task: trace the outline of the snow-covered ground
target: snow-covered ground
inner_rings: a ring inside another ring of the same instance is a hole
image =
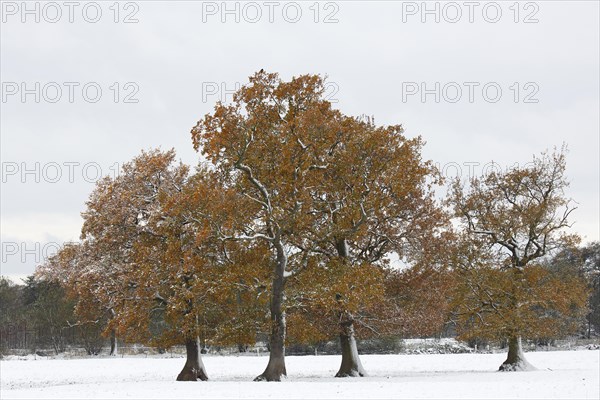
[[[266,356],[207,356],[204,360],[212,381],[206,382],[176,382],[175,378],[184,363],[182,358],[109,358],[66,360],[38,359],[0,361],[0,398],[7,398],[223,398],[273,398],[284,399],[317,398],[321,399],[342,398],[463,398],[482,399],[551,398],[600,399],[600,351],[594,350],[526,353],[529,361],[537,367],[538,371],[503,373],[495,371],[505,358],[505,354],[370,355],[362,355],[362,361],[370,376],[365,378],[333,378],[340,361],[339,356],[299,356],[286,358],[288,379],[280,383],[251,382],[253,378],[263,370],[267,362]]]

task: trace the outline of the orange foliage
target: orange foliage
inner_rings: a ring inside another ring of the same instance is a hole
[[[459,336],[464,339],[477,338],[484,338],[496,340],[520,336],[527,338],[552,338],[563,337],[577,330],[581,320],[587,311],[586,305],[588,292],[582,279],[574,275],[567,277],[554,275],[544,267],[533,264],[524,268],[523,272],[513,269],[500,269],[493,266],[480,266],[476,268],[469,268],[456,271],[458,284],[454,290],[452,306],[456,314]]]
[[[448,203],[454,208],[455,216],[463,223],[464,233],[457,239],[451,264],[456,274],[457,284],[453,300],[462,337],[508,338],[550,336],[572,332],[576,325],[567,326],[585,313],[586,290],[580,279],[575,276],[560,280],[538,265],[540,261],[561,250],[570,248],[579,241],[579,237],[566,232],[571,225],[568,220],[574,208],[571,201],[565,194],[568,183],[565,177],[565,148],[559,152],[543,153],[526,166],[514,168],[505,172],[493,172],[481,178],[472,178],[467,189],[458,181],[454,182]]]

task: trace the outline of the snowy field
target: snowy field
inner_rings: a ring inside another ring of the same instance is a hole
[[[527,353],[527,357],[539,370],[531,372],[499,373],[495,371],[505,358],[505,354],[376,355],[363,355],[362,361],[370,376],[366,378],[333,378],[340,361],[339,356],[306,356],[286,357],[289,379],[280,383],[257,383],[250,381],[266,367],[267,358],[263,356],[209,356],[204,359],[211,382],[176,382],[175,378],[184,363],[184,358],[112,358],[60,360],[45,359],[9,360],[0,361],[1,385],[1,398],[185,398],[244,398],[311,399],[356,398],[378,399],[391,398],[459,398],[482,399],[551,398],[600,399],[600,351],[583,350]]]

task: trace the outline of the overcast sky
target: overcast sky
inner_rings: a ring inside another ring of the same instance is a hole
[[[210,111],[216,100],[231,100],[229,92],[260,68],[279,73],[284,78],[311,72],[328,76],[328,96],[347,115],[373,115],[378,124],[403,124],[409,136],[422,135],[427,142],[423,156],[437,162],[447,176],[479,174],[493,162],[502,169],[531,161],[532,155],[566,142],[569,147],[567,173],[572,185],[568,194],[579,203],[573,218],[574,228],[588,241],[599,240],[599,2],[587,1],[487,2],[426,2],[383,2],[227,2],[160,1],[124,2],[115,7],[112,2],[42,3],[2,2],[1,47],[1,150],[2,172],[1,208],[2,274],[17,278],[33,273],[36,264],[59,243],[78,239],[82,222],[80,213],[98,175],[116,174],[118,166],[149,147],[175,148],[182,161],[194,165],[198,160],[188,133],[200,117]]]

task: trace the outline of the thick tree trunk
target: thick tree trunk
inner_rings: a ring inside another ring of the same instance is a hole
[[[111,330],[110,343],[110,356],[116,356],[118,351],[118,346],[117,341],[115,328]]]
[[[285,330],[285,323],[283,319],[281,324],[273,321],[272,332],[270,339],[270,351],[268,364],[264,372],[253,380],[255,381],[281,381],[282,377],[287,375],[285,363],[285,345],[284,347],[285,335],[281,332]],[[282,314],[280,314],[282,318],[286,317]]]
[[[340,333],[340,340],[342,355],[342,362],[339,370],[335,376],[338,377],[362,377],[367,375],[361,363],[358,353],[356,341],[354,335],[353,321],[347,321],[341,324],[342,331]]]
[[[525,358],[524,353],[522,349],[521,337],[513,337],[508,339],[508,355],[506,361],[500,366],[499,371],[521,371],[536,370]]]
[[[204,381],[208,380],[208,377],[200,355],[200,343],[199,338],[185,340],[187,360],[182,370],[177,377],[176,381],[197,381],[199,380]]]
[[[270,352],[268,365],[263,373],[254,379],[256,381],[281,381],[282,376],[287,376],[285,361],[285,337],[286,329],[285,314],[283,310],[284,290],[285,279],[284,274],[287,263],[287,258],[285,250],[281,244],[277,242],[276,246],[277,252],[277,264],[274,270],[271,306],[271,334],[269,340],[269,346]]]
[[[349,318],[340,318],[340,343],[342,354],[342,359],[340,368],[335,376],[338,377],[363,377],[367,375],[361,363],[354,334],[354,328],[352,316],[347,317]],[[336,247],[339,257],[348,259],[349,255],[348,245],[346,239],[340,239],[336,241]]]

